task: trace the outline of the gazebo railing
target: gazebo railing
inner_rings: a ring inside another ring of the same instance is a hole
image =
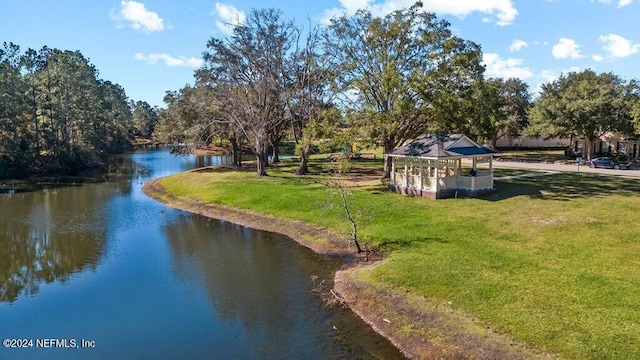
[[[467,189],[471,189],[472,187],[472,177],[460,176],[458,178],[458,188]]]
[[[489,189],[493,188],[493,175],[491,171],[486,171],[478,172],[475,177],[458,175],[451,175],[442,177],[420,176],[420,174],[407,174],[397,171],[392,174],[392,184],[403,187],[431,191],[451,189],[457,189],[474,191],[479,190]]]
[[[480,176],[476,176],[476,178],[475,185],[473,190],[480,190],[493,188],[493,176],[494,175],[490,174],[488,175]]]
[[[493,175],[490,173],[483,173],[483,175],[478,175],[474,177],[468,176],[458,176],[457,186],[454,188],[460,189],[469,190],[473,191],[493,188]]]
[[[457,176],[450,176],[446,177],[438,178],[438,185],[439,189],[459,188],[458,187]]]
[[[487,174],[473,177],[469,176],[451,176],[438,179],[438,190],[453,189],[457,189],[474,191],[479,190],[489,189],[493,188],[493,175],[490,173]],[[431,181],[424,180],[425,185],[429,184],[431,185],[435,183],[435,178],[430,178]],[[425,190],[428,189],[434,190],[433,186],[425,186]]]
[[[418,175],[409,175],[409,187],[420,188],[420,176]]]

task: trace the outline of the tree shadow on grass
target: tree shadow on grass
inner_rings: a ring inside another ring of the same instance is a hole
[[[255,166],[248,166],[244,165],[240,167],[237,167],[233,165],[214,165],[210,166],[207,166],[189,170],[191,172],[198,173],[202,173],[219,172],[217,173],[226,172],[255,172]]]
[[[318,162],[311,162],[309,163],[308,163],[307,167],[309,171],[309,175],[320,174],[326,173],[327,171],[327,167],[322,164]]]
[[[496,181],[496,191],[482,196],[479,198],[490,201],[498,201],[518,196],[525,196],[545,200],[568,201],[580,198],[584,198],[615,195],[628,196],[636,196],[640,194],[640,184],[637,180],[613,176],[606,176],[594,174],[578,173],[563,173],[546,176]]]

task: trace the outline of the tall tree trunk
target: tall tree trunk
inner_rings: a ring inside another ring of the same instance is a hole
[[[306,143],[302,151],[300,163],[295,173],[297,175],[305,175],[309,173],[308,166],[308,160],[310,155],[311,149],[311,145],[309,141],[308,143]]]
[[[58,121],[54,121],[53,105],[52,86],[52,82],[51,78],[50,69],[48,65],[46,68],[46,84],[47,92],[46,99],[47,105],[49,112],[49,129],[48,133],[49,141],[45,140],[46,150],[52,150],[52,153],[57,157],[60,153],[58,145],[57,122]]]
[[[268,140],[260,137],[256,139],[255,151],[257,166],[257,172],[256,176],[260,177],[263,176],[268,176],[266,169],[268,165]]]
[[[40,162],[40,138],[39,123],[37,115],[36,88],[32,81],[32,116],[35,128],[35,134],[36,160],[39,166]]]
[[[275,163],[279,163],[280,161],[279,154],[280,156],[280,144],[283,137],[283,134],[278,132],[279,131],[272,131],[269,136],[271,147],[272,145],[272,162]]]
[[[264,164],[264,165],[265,170],[269,165],[269,143],[266,139],[263,143],[262,150],[262,156]]]
[[[257,162],[257,172],[256,176],[268,176],[266,169],[267,162],[265,160],[265,156],[266,154],[261,152],[261,153],[256,154]]]
[[[585,145],[583,148],[583,157],[589,160],[592,158],[593,150],[593,146],[594,142],[592,138],[587,136],[585,136]]]
[[[237,138],[233,137],[232,136],[229,140],[232,146],[232,151],[233,165],[236,167],[240,168],[241,166],[241,157],[242,153]]]
[[[280,162],[279,153],[280,153],[279,142],[276,142],[272,144],[272,158],[273,156],[272,162],[274,163],[278,163]]]
[[[384,163],[384,170],[383,179],[390,179],[391,170],[392,168],[392,164],[390,159],[387,155],[386,157],[387,152],[389,152],[393,150],[394,146],[392,139],[385,139],[383,141]]]
[[[301,127],[296,125],[296,122],[295,115],[291,123],[292,129],[292,133],[294,138],[294,142],[296,145],[298,144],[300,140],[299,140],[302,136],[300,128]]]

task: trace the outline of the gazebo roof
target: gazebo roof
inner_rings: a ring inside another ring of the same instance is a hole
[[[388,153],[389,156],[408,157],[416,157],[437,159],[446,158],[456,158],[463,157],[500,154],[495,150],[478,144],[462,134],[423,134],[404,146],[399,147]]]

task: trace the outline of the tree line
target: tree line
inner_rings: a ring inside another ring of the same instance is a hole
[[[166,94],[167,111],[161,118],[157,134],[168,141],[206,143],[215,138],[225,138],[232,146],[236,165],[240,164],[239,152],[246,146],[256,155],[257,175],[266,175],[270,154],[276,162],[281,141],[287,136],[294,139],[300,160],[297,174],[306,174],[312,139],[331,138],[344,143],[355,140],[364,145],[382,145],[385,152],[424,132],[460,132],[495,142],[498,137],[520,133],[527,122],[526,114],[531,102],[528,86],[518,79],[484,79],[480,45],[453,35],[449,23],[423,10],[420,2],[411,7],[396,11],[384,17],[374,17],[368,10],[361,10],[352,16],[334,17],[328,26],[302,29],[276,9],[253,9],[244,24],[236,26],[231,37],[211,37],[203,54],[204,65],[195,72],[195,84]],[[385,164],[385,176],[389,175],[389,164]]]
[[[129,100],[121,86],[99,78],[97,69],[78,51],[65,51],[44,47],[38,51],[31,49],[21,52],[18,44],[4,42],[0,52],[0,178],[48,173],[74,172],[85,167],[103,165],[108,155],[128,149],[135,138],[150,137],[158,117],[158,110],[141,101],[135,102]]]
[[[542,87],[542,94],[534,101],[526,83],[519,79],[485,78],[480,45],[453,35],[448,22],[424,10],[421,2],[378,18],[366,10],[359,10],[355,15],[334,17],[328,26],[303,30],[276,9],[253,9],[244,23],[235,27],[231,36],[210,38],[203,53],[204,65],[195,72],[195,85],[167,93],[165,100],[168,108],[161,118],[156,134],[169,142],[210,143],[215,139],[225,139],[232,145],[235,165],[240,165],[242,148],[247,146],[256,157],[258,176],[266,175],[270,154],[277,162],[279,145],[285,137],[293,138],[300,160],[297,174],[306,174],[312,139],[337,139],[338,143],[358,142],[363,145],[382,146],[385,152],[425,132],[463,133],[479,141],[495,146],[498,139],[523,135],[536,136],[584,137],[588,145],[607,130],[632,134],[636,131],[640,111],[637,81],[627,82],[610,73],[599,75],[590,70],[565,75]],[[390,165],[385,163],[385,176],[389,177]]]
[[[211,37],[203,53],[204,65],[195,72],[195,83],[175,91],[168,91],[164,99],[166,109],[153,108],[144,101],[129,101],[122,86],[98,78],[98,72],[81,53],[46,48],[21,52],[17,45],[4,42],[0,57],[0,176],[47,171],[66,171],[104,162],[107,155],[124,150],[139,140],[153,139],[172,144],[207,144],[222,139],[231,145],[235,165],[241,166],[243,149],[248,149],[255,155],[258,176],[266,175],[270,160],[277,163],[282,141],[292,138],[300,161],[296,174],[307,174],[309,157],[319,138],[343,146],[356,141],[360,147],[381,145],[385,152],[425,132],[462,133],[494,147],[498,139],[508,136],[580,137],[586,140],[585,155],[590,153],[593,142],[605,132],[637,133],[640,116],[640,88],[636,80],[626,81],[611,73],[597,74],[591,70],[569,73],[543,86],[539,97],[534,101],[527,85],[521,79],[485,78],[481,45],[454,35],[448,22],[424,10],[419,3],[378,18],[365,9],[353,15],[334,17],[328,26],[304,29],[275,9],[253,9],[244,24],[235,27],[229,37]],[[385,177],[389,176],[390,166],[385,162]]]

